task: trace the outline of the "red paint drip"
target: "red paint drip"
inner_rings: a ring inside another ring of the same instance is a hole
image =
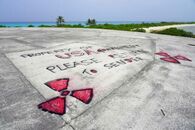
[[[52,89],[59,92],[68,88],[68,85],[69,79],[59,79],[51,81],[50,81],[44,84],[46,85]]]
[[[162,51],[154,54],[167,57],[172,57],[168,54],[169,53],[163,52]]]
[[[56,113],[54,114],[62,115],[66,113],[66,99],[63,97],[58,97],[51,99],[38,105],[38,108],[42,109],[43,111],[47,111],[51,113]]]
[[[176,56],[174,56],[175,59],[180,60],[189,61],[193,61],[183,56],[179,55]]]
[[[180,64],[180,62],[172,57],[167,57],[163,58],[159,58],[164,61],[173,63]]]
[[[90,89],[84,89],[76,90],[72,91],[71,96],[72,96],[86,104],[89,104],[93,97],[93,89],[89,88]]]

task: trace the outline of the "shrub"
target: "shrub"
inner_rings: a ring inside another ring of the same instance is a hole
[[[2,28],[7,26],[4,25],[0,25],[1,28],[2,26]]]
[[[146,32],[146,30],[142,28],[135,28],[137,29],[133,29],[132,31],[137,32]]]
[[[28,25],[28,27],[34,27],[34,25]]]
[[[39,26],[37,27],[54,27],[56,26],[46,25],[41,25]]]
[[[168,29],[167,29],[159,31],[153,31],[152,33],[162,34],[169,35],[177,36],[190,37],[194,37],[195,35],[194,36],[192,32],[187,32],[181,29],[174,28],[170,28]]]
[[[58,27],[71,28],[84,28],[84,26],[80,24],[74,25],[66,24],[62,24],[57,26]]]

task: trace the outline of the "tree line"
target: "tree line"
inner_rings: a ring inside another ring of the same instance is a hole
[[[63,26],[65,22],[65,20],[62,16],[58,16],[56,20],[57,27],[58,26]],[[86,25],[96,25],[96,20],[95,19],[91,19],[89,18],[86,23]]]

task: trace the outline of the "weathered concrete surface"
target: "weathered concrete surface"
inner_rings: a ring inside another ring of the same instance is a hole
[[[146,129],[195,129],[195,89],[195,40],[193,39],[152,34],[105,30],[85,29],[65,29],[47,28],[43,29],[37,28],[13,28],[9,29],[0,29],[0,51],[1,55],[0,82],[0,90],[1,94],[0,107],[0,129],[25,129],[50,130],[55,129],[67,130],[76,129],[81,130],[86,129],[109,129],[118,130],[133,129],[137,130]],[[43,111],[36,106],[43,102],[59,95],[59,93],[52,90],[43,83],[60,78],[70,78],[68,90],[82,89],[88,86],[94,90],[92,99],[89,104],[85,104],[70,96],[66,97],[66,114],[60,116]],[[60,71],[55,68],[54,73],[45,68],[52,66],[83,60],[94,58],[100,62],[84,66],[79,66],[66,70]],[[118,49],[113,49],[88,55],[84,55],[78,57],[78,54],[74,57],[63,59],[55,56],[57,55],[64,56],[63,54],[72,51],[82,51],[90,46],[91,51],[96,51],[99,49],[126,46]],[[29,56],[25,54],[36,54],[41,52],[58,50],[59,49],[70,49],[65,51],[38,56]],[[109,69],[107,64],[121,60],[132,58],[128,64],[123,62]],[[91,74],[82,73],[84,69],[89,70],[97,70]],[[162,58],[173,62],[177,61],[181,64],[163,61]],[[161,55],[154,54],[158,52],[165,52]],[[164,55],[170,55],[165,57]],[[113,55],[117,57],[110,56]]]

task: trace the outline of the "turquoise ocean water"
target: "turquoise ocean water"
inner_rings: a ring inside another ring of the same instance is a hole
[[[1,25],[12,27],[27,27],[28,25],[32,25],[38,27],[36,26],[45,25],[56,25],[56,23],[54,22],[0,22],[0,26]],[[99,21],[101,22],[97,22],[97,24],[103,24],[107,23],[112,24],[127,24],[138,23],[142,23],[142,21]],[[77,25],[79,24],[86,25],[86,21],[77,21],[75,22],[66,22],[65,24]]]

